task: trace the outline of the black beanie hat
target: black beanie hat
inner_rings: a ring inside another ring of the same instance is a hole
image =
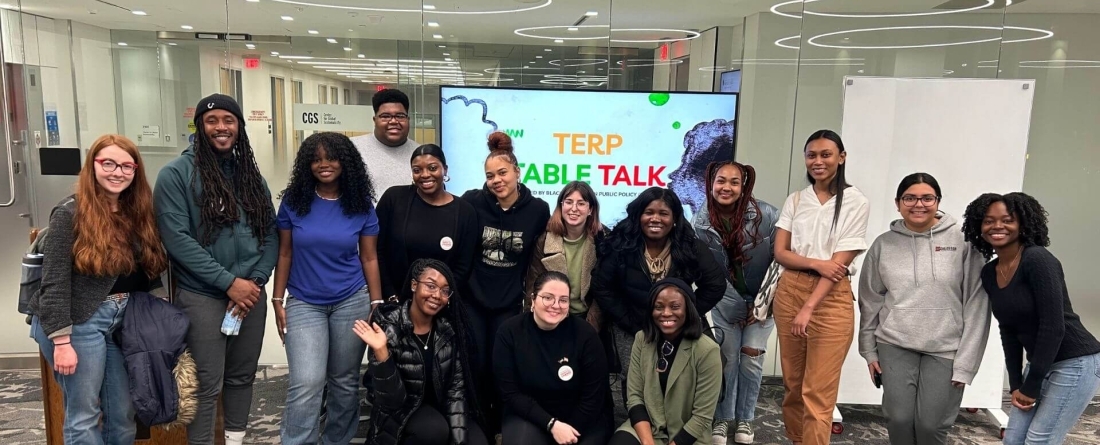
[[[236,100],[229,96],[215,93],[200,100],[196,108],[194,119],[195,124],[198,128],[202,128],[202,117],[206,112],[217,109],[228,111],[236,117],[241,127],[245,126],[245,121],[240,107]]]
[[[661,289],[671,286],[678,288],[692,304],[694,306],[696,306],[696,296],[691,286],[684,281],[678,278],[665,278],[656,283],[651,290],[650,297],[651,302],[654,300]]]

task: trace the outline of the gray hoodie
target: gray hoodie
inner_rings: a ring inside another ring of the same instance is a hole
[[[891,223],[890,230],[877,238],[865,256],[859,286],[860,328],[858,340],[860,353],[868,363],[878,361],[877,346],[880,342],[914,351],[954,360],[952,380],[970,384],[979,368],[988,339],[991,317],[989,302],[980,280],[984,257],[966,241],[955,218],[941,212],[939,222],[927,233],[916,233],[909,230],[900,219]]]

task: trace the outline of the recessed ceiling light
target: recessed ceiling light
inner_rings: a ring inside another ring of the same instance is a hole
[[[344,47],[343,49],[346,51],[352,51],[352,48],[350,47]]]
[[[145,11],[139,10],[133,10],[131,11],[133,15],[144,16],[148,15],[147,14]]]
[[[531,64],[535,64],[537,62],[533,61],[531,61],[527,63]]]
[[[446,48],[446,45],[438,45],[438,48]]]
[[[434,10],[436,9],[434,5],[426,4],[425,4],[422,6],[423,10]]]
[[[250,49],[254,49],[255,47],[255,45],[253,44],[246,44],[246,48]]]
[[[449,56],[452,54],[445,52],[441,54],[444,56]]]
[[[246,0],[246,2],[258,3],[261,0]]]
[[[365,55],[363,54],[358,54],[357,57],[360,58],[365,58]]]
[[[552,50],[553,49],[547,48],[543,50],[546,52],[551,52]]]
[[[565,41],[561,39],[555,39],[554,42],[557,43],[562,43]]]
[[[185,30],[192,30],[193,28],[192,26],[188,25],[182,25],[181,28]]]
[[[118,42],[117,45],[120,46],[128,46],[128,44],[124,42]]]
[[[435,39],[442,39],[443,37],[442,35],[438,34],[434,34],[433,37]]]
[[[319,34],[319,31],[315,30],[308,30],[307,32],[314,35]]]
[[[537,59],[542,59],[543,57],[542,55],[538,55],[534,57]]]
[[[589,11],[585,13],[586,16],[593,17],[598,15],[598,12],[596,11]]]
[[[273,50],[270,54],[273,56],[277,56],[281,53],[274,51]]]
[[[579,30],[579,28],[577,27],[568,27],[567,30],[570,31],[574,31],[574,32]]]
[[[337,40],[333,38],[329,38],[326,40],[330,43],[334,43],[333,44],[337,43]]]
[[[448,62],[450,62],[454,59],[448,57],[448,58],[443,59]]]
[[[439,27],[439,24],[436,22],[429,22],[426,24],[430,27]]]
[[[293,21],[294,19],[293,17],[289,16],[281,16],[281,19],[285,21]]]
[[[177,46],[177,43],[169,42],[168,45],[171,46]]]

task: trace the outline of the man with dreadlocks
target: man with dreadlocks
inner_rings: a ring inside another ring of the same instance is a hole
[[[268,185],[260,173],[244,127],[245,123],[239,105],[230,96],[215,94],[202,99],[197,106],[194,121],[199,130],[194,144],[161,170],[156,181],[154,200],[160,234],[171,261],[178,288],[175,293],[175,302],[190,318],[190,328],[186,339],[196,362],[199,380],[199,411],[188,429],[189,444],[212,444],[219,394],[224,408],[225,440],[226,445],[237,445],[243,443],[252,397],[252,388],[265,330],[266,302],[264,287],[277,261],[278,243],[272,200]],[[222,320],[230,307],[244,316],[238,335],[226,336],[221,331]]]

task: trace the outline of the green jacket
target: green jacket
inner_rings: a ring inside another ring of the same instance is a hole
[[[712,422],[722,385],[722,365],[719,346],[708,337],[704,336],[696,340],[683,339],[676,354],[667,382],[667,391],[662,395],[659,377],[656,368],[659,343],[646,343],[644,331],[639,331],[635,337],[631,354],[627,385],[627,409],[640,405],[645,407],[651,422],[655,444],[662,445],[669,443],[681,430],[685,430],[700,442],[708,442],[711,433]],[[638,436],[628,420],[618,429]]]
[[[202,246],[200,242],[202,231],[198,197],[201,193],[201,182],[196,181],[192,190],[192,177],[196,176],[194,146],[185,150],[181,156],[171,161],[159,172],[154,192],[154,203],[160,235],[172,262],[172,270],[179,288],[214,298],[228,298],[226,292],[236,278],[257,279],[262,283],[267,282],[277,261],[278,253],[278,238],[274,218],[268,222],[269,230],[264,240],[256,240],[242,209],[238,223],[220,230],[211,246]],[[265,192],[270,202],[271,192],[264,180]]]

